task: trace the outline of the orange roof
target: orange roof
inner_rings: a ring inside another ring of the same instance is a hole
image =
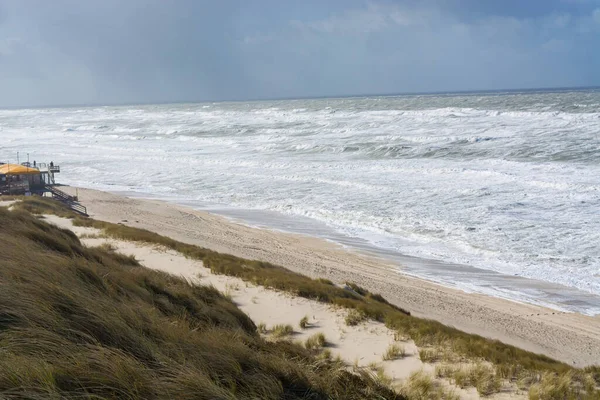
[[[7,175],[23,175],[34,174],[38,174],[41,172],[36,168],[28,167],[16,164],[5,164],[0,166],[0,174]]]

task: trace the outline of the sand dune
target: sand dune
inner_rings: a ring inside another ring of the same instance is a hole
[[[295,330],[287,339],[302,342],[317,333],[323,333],[327,341],[326,347],[334,357],[338,356],[350,366],[373,369],[380,368],[392,381],[392,385],[398,387],[413,373],[421,370],[434,376],[434,365],[421,362],[419,358],[419,349],[412,340],[397,340],[393,332],[380,322],[367,321],[355,326],[348,326],[345,321],[348,310],[255,285],[234,277],[214,274],[199,261],[187,258],[178,252],[153,245],[148,245],[103,237],[102,232],[94,228],[72,226],[72,220],[51,215],[44,215],[45,220],[60,227],[71,230],[79,236],[83,244],[90,247],[108,244],[116,251],[128,255],[133,255],[145,267],[170,273],[195,283],[213,286],[233,299],[236,305],[258,324],[263,323],[269,328],[279,324],[290,324]],[[457,395],[463,400],[481,399],[475,388],[461,388],[452,384],[447,379],[435,379],[444,389]],[[497,393],[486,398],[498,400],[527,398],[526,393],[506,384],[502,393]],[[407,354],[403,357],[392,360],[383,360],[383,355],[392,343],[401,346]],[[309,324],[306,328],[301,328],[298,321],[307,316]]]
[[[558,313],[551,309],[475,294],[469,294],[401,274],[396,266],[352,252],[326,241],[304,236],[248,227],[211,214],[163,202],[128,198],[96,190],[79,189],[79,198],[93,218],[151,230],[175,239],[243,257],[268,261],[312,277],[325,277],[337,283],[348,281],[356,282],[371,291],[380,293],[391,302],[410,311],[415,315],[430,318],[466,331],[493,338],[579,366],[597,364],[600,360],[600,319],[573,313]],[[75,192],[73,187],[64,190]]]

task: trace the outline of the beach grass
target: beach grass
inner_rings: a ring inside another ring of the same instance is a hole
[[[452,391],[445,390],[436,382],[434,380],[431,375],[421,370],[411,374],[404,384],[401,391],[406,397],[412,400],[458,400],[459,396]]]
[[[421,360],[431,362],[440,361],[434,357],[475,362],[486,362],[494,367],[498,378],[514,381],[531,374],[548,372],[560,377],[570,374],[590,376],[600,385],[600,374],[597,367],[590,367],[584,371],[542,355],[526,351],[498,341],[467,333],[432,320],[411,316],[409,312],[391,304],[378,294],[374,294],[352,283],[346,284],[351,290],[336,286],[333,282],[323,279],[313,279],[266,262],[245,259],[177,241],[150,231],[81,217],[65,209],[60,203],[47,199],[36,199],[34,205],[29,205],[27,200],[16,204],[16,208],[23,208],[36,213],[54,213],[58,215],[72,217],[75,225],[98,228],[106,235],[118,239],[156,244],[177,251],[190,258],[200,260],[214,273],[233,276],[258,285],[291,293],[291,294],[350,309],[351,313],[384,323],[400,337],[410,338],[422,349],[427,349],[428,354],[421,352]]]
[[[86,248],[72,232],[49,224],[25,211],[0,210],[0,399],[80,398],[95,399],[217,398],[222,399],[249,398],[272,399],[404,399],[372,377],[354,374],[335,361],[317,358],[305,348],[286,341],[269,342],[261,338],[253,321],[213,287],[196,285],[174,276],[142,267],[135,259],[122,256],[106,247]]]
[[[294,331],[292,326],[290,325],[283,324],[280,324],[273,326],[271,330],[271,335],[276,338],[282,338],[287,337],[293,335]]]
[[[262,322],[257,325],[257,332],[261,334],[267,334],[268,332],[268,330],[265,323],[263,322]]]
[[[600,396],[592,394],[596,384],[592,381],[581,381],[574,375],[570,373],[561,375],[550,373],[544,373],[539,381],[531,386],[528,393],[530,400],[558,400],[565,399],[569,400],[574,399],[587,399],[591,400],[600,398]],[[578,385],[573,385],[574,381]]]
[[[387,361],[403,358],[406,356],[406,351],[404,347],[404,346],[397,344],[391,344],[387,349],[385,353],[382,356],[382,360]]]
[[[299,327],[302,329],[307,329],[309,325],[308,318],[308,316],[304,316],[300,321],[299,323]]]
[[[452,367],[446,370],[446,376],[452,379],[456,385],[462,388],[475,387],[480,395],[484,396],[488,396],[499,391],[502,387],[502,383],[492,367],[481,363],[478,363],[474,365],[465,365],[453,368]],[[437,370],[435,374],[441,374]]]
[[[368,316],[360,309],[351,309],[348,313],[345,318],[345,321],[346,325],[351,326],[355,326],[360,324],[368,319]]]
[[[319,350],[326,346],[327,343],[326,338],[324,334],[320,332],[313,335],[307,339],[306,338],[305,344],[305,348],[309,350]]]

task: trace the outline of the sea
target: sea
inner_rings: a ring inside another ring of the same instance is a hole
[[[478,93],[461,93],[182,104],[70,107],[0,110],[0,162],[22,161],[53,162],[62,168],[58,179],[61,183],[169,201],[219,213],[250,225],[317,236],[392,262],[400,273],[417,276],[459,289],[593,315],[600,314],[600,89],[564,89]]]

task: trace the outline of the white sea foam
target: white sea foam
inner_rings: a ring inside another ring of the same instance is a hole
[[[63,165],[60,181],[107,190],[145,192],[182,200],[270,211],[318,220],[343,235],[365,239],[374,246],[414,256],[451,262],[559,284],[600,296],[600,138],[600,94],[594,91],[505,95],[431,96],[333,99],[243,103],[228,103],[21,110],[0,110],[0,161],[15,161],[16,150],[40,161],[54,161]],[[451,283],[474,291],[472,281]],[[521,293],[514,298],[528,298],[529,294]],[[513,292],[503,289],[507,297]]]

